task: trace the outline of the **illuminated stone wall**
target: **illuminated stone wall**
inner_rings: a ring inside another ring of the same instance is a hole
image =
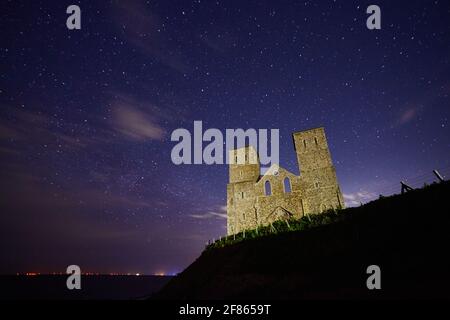
[[[318,128],[305,131],[293,133],[294,145],[299,167],[300,176],[295,175],[276,164],[272,165],[264,175],[260,177],[260,167],[257,153],[251,146],[230,151],[229,182],[227,186],[227,231],[229,235],[249,229],[253,229],[260,225],[266,225],[280,219],[287,219],[291,217],[299,218],[306,214],[316,214],[332,208],[344,208],[343,198],[340,190],[323,128]]]

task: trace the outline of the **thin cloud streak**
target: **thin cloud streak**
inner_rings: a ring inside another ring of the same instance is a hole
[[[114,114],[114,129],[128,138],[134,140],[163,140],[165,132],[164,129],[157,124],[154,118],[130,105],[120,105],[115,108],[113,112]]]
[[[375,199],[377,196],[375,193],[367,191],[358,191],[360,192],[350,193],[344,193],[343,196],[347,207],[352,207],[357,206]]]
[[[189,215],[191,218],[203,220],[204,219],[214,219],[212,218],[219,219],[226,219],[227,217],[226,210],[226,206],[221,206],[217,208],[219,209],[213,210],[211,210],[205,213],[199,214],[191,214]]]

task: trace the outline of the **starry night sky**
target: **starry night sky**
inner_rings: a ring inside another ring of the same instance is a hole
[[[291,132],[318,126],[325,127],[338,178],[348,206],[367,201],[383,192],[393,192],[399,181],[427,174],[433,169],[442,167],[443,173],[450,165],[450,2],[446,1],[183,1],[19,1],[1,1],[0,88],[0,226],[1,254],[0,273],[37,272],[64,272],[69,264],[78,264],[84,272],[178,273],[197,257],[208,240],[226,234],[225,204],[228,173],[226,165],[193,165],[175,166],[171,161],[171,131],[180,127],[193,131],[193,120],[202,120],[204,128],[280,128],[280,165],[298,174]],[[70,31],[66,28],[66,7],[72,4],[80,5],[82,13],[82,30]],[[382,30],[369,31],[366,27],[366,7],[371,4],[380,5],[382,15]]]

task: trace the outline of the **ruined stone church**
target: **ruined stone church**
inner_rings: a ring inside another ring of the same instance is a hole
[[[281,167],[277,164],[273,164],[264,175],[260,175],[260,166],[258,154],[253,147],[245,147],[230,151],[229,180],[227,187],[227,231],[228,235],[236,234],[244,230],[252,229],[262,225],[267,225],[277,220],[292,218],[299,218],[308,214],[316,214],[334,208],[344,208],[344,203],[335,172],[323,127],[308,130],[293,133],[293,139],[300,175],[296,175]]]

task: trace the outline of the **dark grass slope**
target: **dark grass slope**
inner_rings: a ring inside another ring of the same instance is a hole
[[[344,210],[345,219],[339,222],[303,231],[290,232],[249,240],[222,248],[204,251],[202,255],[184,271],[168,283],[154,298],[159,299],[295,299],[400,298],[450,298],[450,182],[445,182],[399,195],[380,199],[363,206]],[[368,290],[366,286],[366,267],[373,264],[381,266],[381,290]]]

